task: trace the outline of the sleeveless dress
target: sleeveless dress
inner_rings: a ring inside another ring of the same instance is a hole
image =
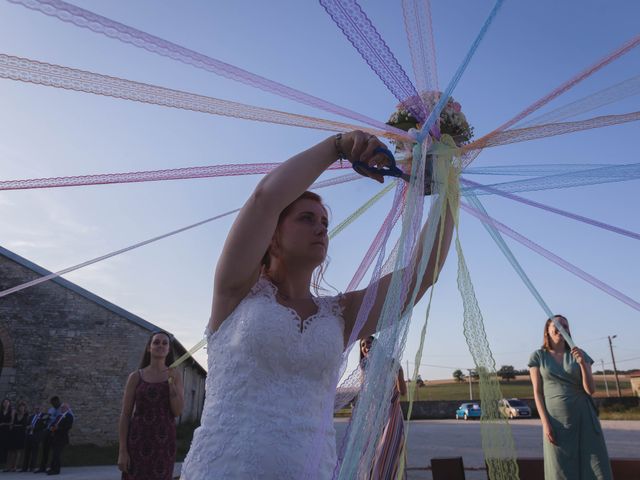
[[[400,403],[400,392],[396,383],[390,403],[387,421],[377,445],[374,457],[374,463],[369,478],[373,480],[398,479],[406,480],[406,458],[404,428],[404,419]]]
[[[344,342],[344,325],[339,296],[314,298],[318,311],[303,322],[293,310],[276,302],[276,287],[263,275],[216,332],[207,331],[208,374],[206,381],[206,397],[200,427],[195,431],[191,447],[182,467],[182,480],[237,479],[263,479],[298,480],[306,477],[312,457],[316,457],[312,476],[318,479],[331,479],[336,462],[335,431],[333,424],[333,405]]]
[[[130,458],[130,472],[122,474],[122,480],[172,480],[176,453],[176,432],[175,419],[170,408],[168,381],[152,383],[144,381],[139,370],[139,382],[135,389],[134,412],[129,425],[127,440],[127,448]]]
[[[29,417],[26,413],[20,418],[18,417],[18,413],[15,414],[13,425],[10,431],[8,449],[11,450],[22,450],[25,448],[26,438],[26,428],[28,424]]]
[[[564,353],[562,365],[554,359],[550,353],[543,349],[539,349],[532,354],[528,363],[528,367],[538,367],[542,380],[545,407],[547,411],[557,446],[553,445],[545,437],[543,440],[545,480],[612,480],[612,474],[604,436],[592,399],[583,389],[580,367],[568,350]],[[592,365],[593,360],[584,352],[584,359]]]
[[[387,419],[377,444],[371,465],[366,476],[367,480],[405,480],[407,462],[405,446],[404,419],[400,401],[401,395],[396,375],[387,415]],[[368,362],[368,358],[360,359],[360,369],[365,375]],[[393,371],[400,368],[394,359],[389,361],[394,364]],[[364,472],[367,468],[361,463],[360,470]]]

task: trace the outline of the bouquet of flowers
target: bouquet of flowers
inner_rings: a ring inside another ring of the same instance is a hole
[[[439,129],[441,133],[450,135],[458,146],[468,143],[473,136],[473,127],[469,125],[465,115],[461,110],[461,105],[452,98],[450,96],[440,114],[439,121]],[[397,105],[395,111],[388,120],[387,124],[406,131],[412,128],[420,129],[421,125],[409,108],[410,105],[414,105],[417,99],[411,98]],[[422,93],[420,96],[427,110],[431,112],[440,99],[442,92],[436,91],[428,91]]]

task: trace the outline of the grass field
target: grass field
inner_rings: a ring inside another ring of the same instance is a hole
[[[457,383],[453,383],[430,384],[426,386],[415,389],[414,401],[433,400],[470,400],[469,384],[467,382]],[[514,380],[509,382],[505,382],[500,384],[502,392],[504,397],[510,398],[514,397],[519,398],[529,398],[533,397],[533,392],[531,384],[528,380]],[[479,383],[472,383],[472,393],[473,399],[480,399]],[[401,400],[405,401],[408,400],[404,395]]]
[[[640,420],[640,407],[631,408],[627,408],[620,406],[614,406],[610,407],[604,407],[600,409],[599,416],[600,420]]]
[[[413,401],[432,400],[469,400],[469,383],[451,381],[443,382],[439,382],[427,383],[426,386],[417,388]],[[533,398],[533,390],[532,385],[528,377],[520,375],[517,379],[509,381],[501,381],[500,385],[502,392],[504,398]],[[620,382],[623,396],[632,396],[630,381],[624,377]],[[596,397],[605,397],[606,394],[604,381],[596,377]],[[480,399],[479,386],[477,382],[472,382],[473,399]],[[616,391],[614,382],[608,380],[609,392],[611,396],[616,396]],[[403,402],[407,400],[407,397],[402,397]]]

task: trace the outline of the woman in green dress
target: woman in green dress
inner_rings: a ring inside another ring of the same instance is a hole
[[[534,391],[535,401],[543,425],[543,441],[545,480],[585,480],[589,479],[612,480],[610,463],[602,430],[592,398],[595,388],[591,367],[593,360],[584,352],[576,347],[570,349],[554,322],[555,318],[568,333],[569,328],[567,319],[559,314],[547,320],[544,330],[544,342],[542,348],[532,354],[528,364]]]

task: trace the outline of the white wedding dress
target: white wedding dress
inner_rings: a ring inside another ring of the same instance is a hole
[[[315,465],[311,476],[320,480],[331,479],[336,462],[335,431],[333,425],[333,405],[338,372],[344,347],[344,323],[338,297],[315,297],[318,311],[303,322],[293,310],[276,302],[276,288],[264,275],[215,333],[207,332],[208,373],[206,381],[206,396],[200,427],[195,431],[190,450],[183,464],[181,479],[186,480],[239,479],[260,479],[299,480],[309,475],[309,465]]]

